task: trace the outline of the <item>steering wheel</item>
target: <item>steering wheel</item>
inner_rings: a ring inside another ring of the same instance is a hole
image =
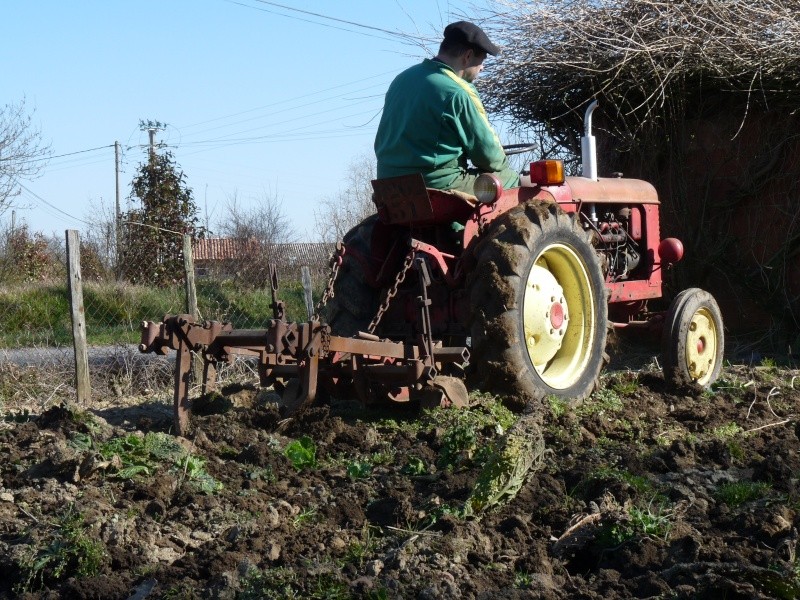
[[[529,142],[527,143],[513,144],[503,145],[502,147],[506,155],[510,155],[519,154],[535,150],[538,147],[533,143]]]

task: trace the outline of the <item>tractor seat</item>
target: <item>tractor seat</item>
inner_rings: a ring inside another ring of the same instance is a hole
[[[478,203],[476,196],[456,190],[441,190],[426,187],[422,175],[420,173],[376,180],[371,181],[374,191],[373,200],[377,208],[379,219],[386,224],[411,225],[431,225],[456,221],[464,222],[473,214]]]

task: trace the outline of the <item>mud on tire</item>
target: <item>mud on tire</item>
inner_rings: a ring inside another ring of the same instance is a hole
[[[599,262],[586,233],[582,230],[576,216],[567,214],[554,203],[530,202],[513,209],[496,220],[484,241],[476,249],[477,264],[468,284],[472,312],[471,321],[473,384],[485,390],[507,395],[507,404],[520,411],[533,401],[552,395],[572,401],[583,400],[596,388],[600,372],[606,360],[605,349],[607,330],[607,296]]]

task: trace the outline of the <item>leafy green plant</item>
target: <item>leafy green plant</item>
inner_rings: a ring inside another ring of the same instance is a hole
[[[214,493],[220,491],[223,487],[222,483],[218,481],[205,471],[205,460],[199,457],[187,453],[177,461],[177,466],[183,473],[188,480],[196,484],[201,491],[208,494]]]
[[[280,567],[263,570],[250,569],[241,582],[241,590],[236,596],[241,600],[283,600],[300,597],[295,588],[298,579],[296,573],[289,568]]]
[[[636,475],[627,470],[610,467],[601,467],[590,473],[586,480],[587,482],[598,481],[617,481],[625,483],[631,486],[639,495],[646,496],[652,495],[654,492],[653,484],[645,477]]]
[[[312,439],[307,436],[302,436],[300,439],[290,442],[284,450],[284,454],[289,460],[294,467],[298,470],[302,470],[308,468],[313,468],[317,466],[316,451],[316,447]]]
[[[654,507],[651,504],[644,508],[636,506],[632,506],[629,511],[631,519],[631,525],[635,533],[647,537],[666,540],[668,538],[672,528],[673,513],[665,508],[665,505],[661,504]]]
[[[762,498],[771,490],[771,485],[765,482],[741,481],[721,483],[715,490],[714,496],[717,500],[722,502],[731,507],[737,507],[745,503]]]
[[[373,467],[370,462],[354,460],[348,464],[346,470],[348,476],[352,479],[361,479],[369,477],[371,475]]]
[[[143,436],[132,434],[107,441],[98,448],[99,453],[106,459],[112,462],[119,460],[120,468],[116,471],[116,476],[123,479],[130,479],[138,475],[152,475],[160,464],[166,461],[173,462],[182,454],[182,448],[171,436],[158,432],[151,432]]]
[[[467,422],[461,422],[456,424],[447,430],[444,435],[442,441],[442,447],[439,454],[438,465],[442,468],[457,468],[471,463],[476,452],[479,448],[478,439],[474,426]]]
[[[478,397],[478,403],[467,410],[443,410],[439,408],[426,412],[437,428],[444,428],[437,464],[440,468],[456,469],[482,465],[488,457],[491,449],[486,439],[504,434],[516,421],[516,416],[503,406],[499,400],[490,396]]]
[[[89,535],[82,515],[77,513],[71,505],[46,534],[42,540],[43,545],[37,548],[31,547],[26,557],[21,561],[20,568],[24,578],[17,588],[17,592],[33,591],[53,582],[62,581],[70,577],[85,577],[95,575],[99,572],[106,555],[103,545]]]
[[[410,456],[401,470],[402,473],[413,476],[418,476],[426,474],[428,471],[427,467],[424,461],[418,457]]]
[[[545,449],[543,435],[534,421],[522,418],[510,429],[489,456],[480,473],[474,489],[465,506],[465,513],[469,515],[484,511],[513,499],[524,484],[531,469],[542,466]]]

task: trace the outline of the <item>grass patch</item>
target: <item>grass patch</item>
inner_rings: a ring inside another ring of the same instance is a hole
[[[140,334],[139,329],[142,320],[160,320],[165,314],[180,314],[186,312],[185,290],[182,284],[166,287],[141,286],[122,282],[87,282],[83,283],[83,292],[88,344],[138,343]],[[8,286],[0,290],[0,316],[4,324],[0,335],[0,348],[67,345],[72,343],[72,329],[66,281],[62,284],[43,283]],[[270,288],[243,288],[230,282],[199,280],[196,285],[199,311],[202,318],[232,322],[236,328],[262,328],[272,317]],[[306,316],[302,284],[298,282],[288,282],[279,289],[279,298],[285,302],[288,320],[305,320]],[[314,295],[316,300],[321,292]]]
[[[22,580],[15,591],[19,593],[36,590],[71,577],[84,577],[97,575],[106,556],[104,546],[89,535],[83,516],[69,507],[35,545],[29,546],[27,554],[23,558],[20,565]]]
[[[582,404],[577,408],[576,413],[579,416],[584,417],[596,415],[610,414],[621,411],[624,407],[620,394],[613,389],[607,387],[596,391]]]
[[[767,483],[763,482],[741,481],[737,481],[720,484],[715,491],[714,496],[717,500],[733,508],[737,507],[749,502],[763,498],[770,492],[771,486]]]

